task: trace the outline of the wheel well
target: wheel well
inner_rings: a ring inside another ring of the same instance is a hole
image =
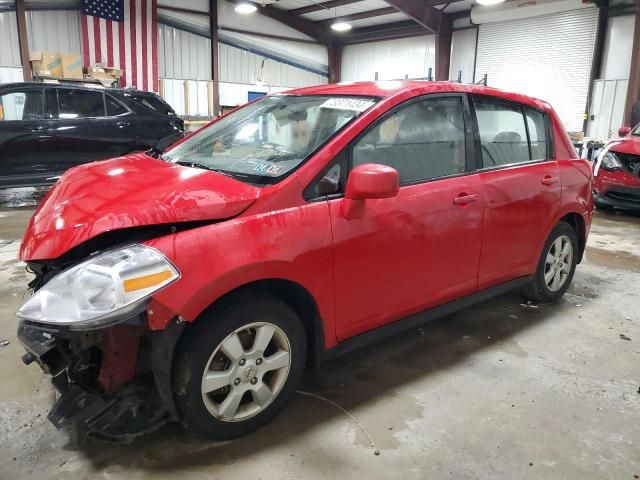
[[[308,351],[307,365],[315,369],[320,361],[324,348],[324,333],[323,326],[315,300],[304,287],[290,280],[278,279],[264,279],[240,286],[217,299],[209,308],[216,306],[222,302],[231,301],[237,301],[239,296],[246,297],[255,292],[265,293],[281,300],[294,310],[303,325],[307,337]]]
[[[575,213],[570,213],[561,218],[560,221],[563,221],[569,224],[573,228],[576,233],[578,240],[578,254],[577,263],[580,263],[583,257],[586,245],[586,236],[584,220],[580,214],[573,212]]]

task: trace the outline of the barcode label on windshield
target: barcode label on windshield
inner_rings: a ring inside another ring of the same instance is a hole
[[[322,105],[321,103],[320,108],[326,108],[343,110],[347,110],[359,112],[365,111],[367,109],[374,103],[372,100],[357,99],[349,98],[333,98],[326,100]]]

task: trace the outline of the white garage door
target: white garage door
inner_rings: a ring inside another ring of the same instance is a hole
[[[489,86],[522,93],[548,101],[558,113],[568,131],[582,131],[597,28],[598,15],[597,8],[585,8],[577,10],[526,19],[483,24],[479,28],[475,77],[477,82],[487,73]]]

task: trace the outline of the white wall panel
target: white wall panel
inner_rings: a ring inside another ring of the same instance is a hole
[[[631,56],[634,31],[634,27],[635,15],[620,16],[612,17],[608,19],[604,47],[601,71],[599,78],[608,80],[623,79],[628,79],[630,74]]]
[[[589,110],[590,116],[593,120],[590,119],[587,128],[587,136],[594,139],[601,140],[607,140],[623,125],[624,115],[624,108],[628,83],[628,79],[620,80],[598,80],[594,81],[592,95],[592,99]]]
[[[210,39],[174,28],[163,24],[158,24],[158,57],[159,77],[164,78],[189,79],[211,79]]]
[[[461,80],[464,83],[472,83],[475,63],[476,48],[477,28],[471,28],[462,30],[454,31],[452,35],[452,40],[449,78],[454,81],[458,79],[458,72],[462,71]]]
[[[479,29],[475,79],[479,80],[487,73],[490,86],[523,93],[548,101],[556,110],[568,131],[582,131],[597,29],[598,11],[593,7],[532,18],[484,24]]]
[[[432,73],[435,78],[435,39],[433,35],[351,45],[346,46],[343,51],[342,62],[342,81],[359,81],[374,80],[377,71],[379,80],[385,80],[409,78],[422,78],[427,77],[428,69],[433,68]]]
[[[81,38],[80,15],[79,11],[67,10],[59,10],[33,11],[27,10],[26,17],[27,32],[30,51],[48,51],[64,53],[81,54]]]
[[[21,65],[18,37],[17,31],[16,16],[15,12],[2,12],[0,15],[0,65],[5,66],[17,66]]]
[[[23,75],[22,68],[18,67],[0,66],[0,84],[6,83],[19,82],[23,81]]]

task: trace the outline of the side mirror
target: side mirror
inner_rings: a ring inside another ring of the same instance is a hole
[[[631,127],[627,126],[623,126],[618,129],[618,136],[621,137],[627,136],[631,131]]]
[[[377,199],[390,198],[396,196],[399,190],[399,175],[397,171],[391,167],[377,164],[363,164],[354,168],[349,174],[346,185],[345,198],[343,202],[343,213],[346,219],[360,218],[364,215],[365,203],[365,199]]]
[[[388,198],[396,196],[399,190],[399,175],[396,170],[388,166],[377,164],[362,164],[353,168],[348,177],[346,185],[345,198],[352,200],[377,199]]]

